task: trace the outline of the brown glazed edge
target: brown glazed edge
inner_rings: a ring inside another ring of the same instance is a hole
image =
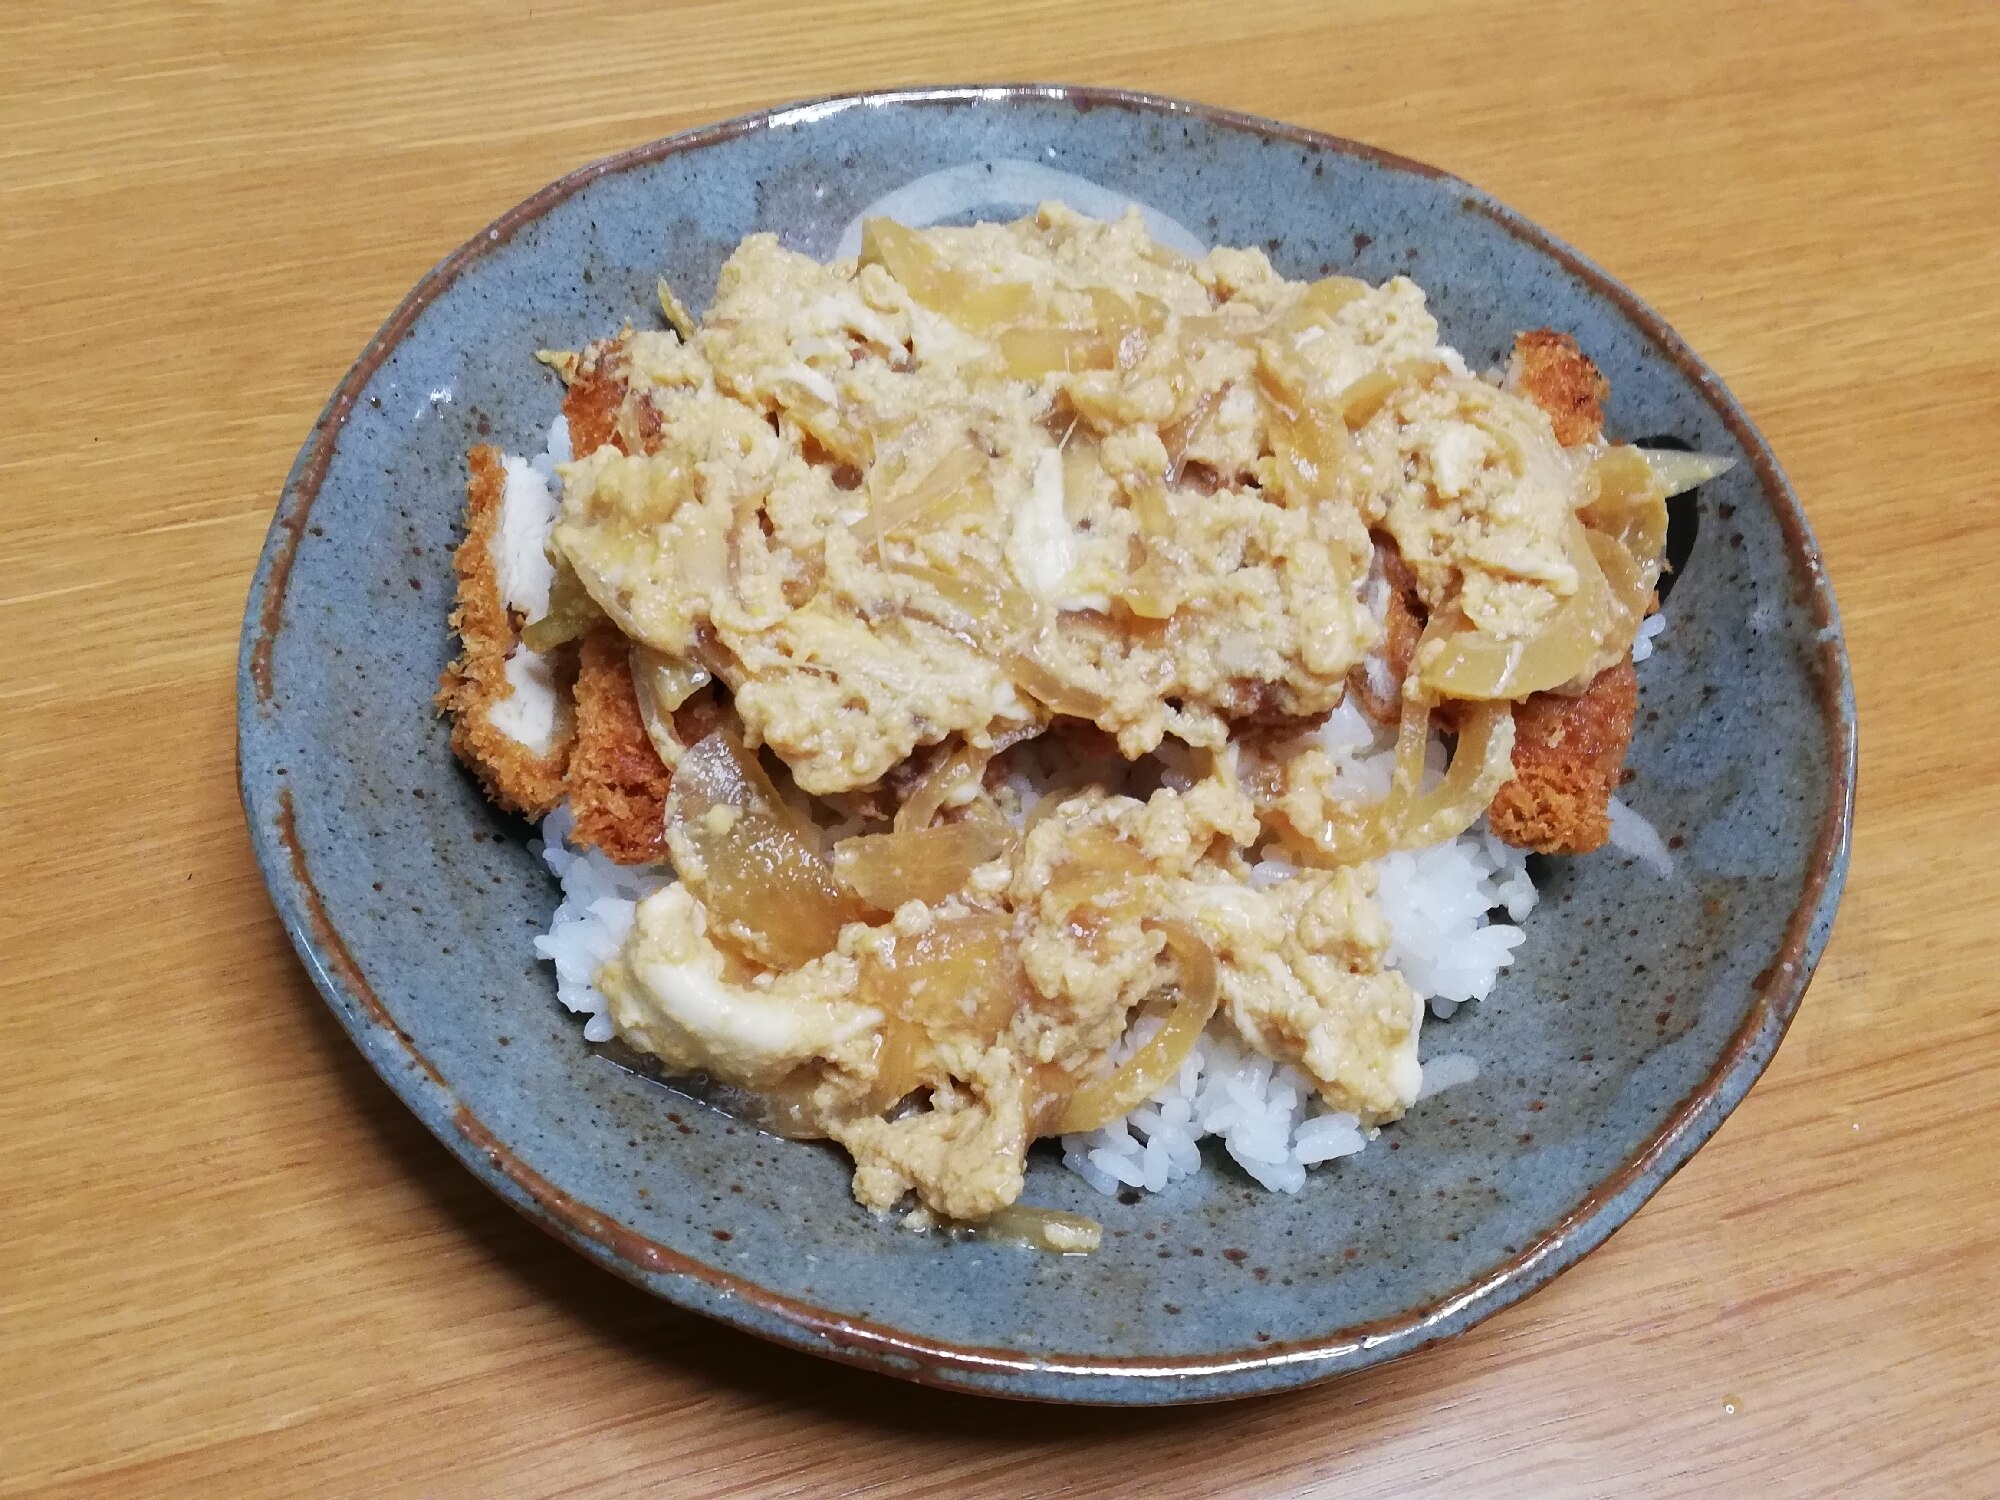
[[[291,933],[323,991],[344,996],[440,1091],[456,1140],[426,1121],[468,1165],[482,1159],[528,1218],[650,1291],[647,1276],[693,1277],[726,1301],[701,1309],[750,1332],[921,1383],[990,1394],[1087,1401],[1129,1401],[1099,1387],[1051,1396],[1006,1388],[1008,1377],[1063,1376],[1132,1377],[1153,1388],[1145,1400],[1212,1400],[1306,1384],[1413,1350],[1483,1320],[1553,1279],[1621,1224],[1685,1162],[1767,1065],[1802,1000],[1815,958],[1815,927],[1830,921],[1844,868],[1852,817],[1856,750],[1849,676],[1833,598],[1811,530],[1768,448],[1720,382],[1650,308],[1599,268],[1466,184],[1463,205],[1550,256],[1612,303],[1692,382],[1749,455],[1765,498],[1780,522],[1796,579],[1806,584],[1820,637],[1816,676],[1829,755],[1829,799],[1799,899],[1770,964],[1756,977],[1756,1002],[1706,1078],[1677,1105],[1652,1138],[1534,1243],[1479,1277],[1422,1308],[1303,1340],[1187,1358],[1039,1355],[927,1339],[786,1297],[654,1242],[568,1195],[515,1156],[462,1104],[381,1003],[329,916],[311,877],[288,789],[278,795],[273,834],[284,861],[266,860],[266,875],[295,889],[308,931]],[[1370,146],[1237,112],[1124,90],[1070,85],[936,87],[830,97],[779,107],[641,145],[577,169],[523,201],[430,270],[389,318],[336,389],[292,471],[252,594],[239,682],[239,718],[266,713],[273,695],[272,664],[291,567],[342,429],[363,387],[424,310],[473,262],[598,178],[716,142],[850,108],[889,104],[948,105],[1029,97],[1066,101],[1082,113],[1100,107],[1179,114],[1449,182],[1448,173]],[[1155,1383],[1243,1374],[1302,1366],[1313,1373],[1234,1389],[1161,1390]],[[727,1310],[736,1299],[770,1317],[777,1327],[762,1327]],[[261,859],[266,851],[247,778],[241,788]],[[1639,1196],[1609,1223],[1595,1223],[1608,1206],[1638,1188]]]

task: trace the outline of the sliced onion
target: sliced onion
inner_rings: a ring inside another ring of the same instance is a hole
[[[1110,289],[1092,286],[1087,293],[1093,312],[1089,326],[1051,326],[1029,322],[1000,331],[998,340],[1006,373],[1010,378],[1036,380],[1054,372],[1073,373],[1131,367],[1142,356],[1147,340],[1165,327],[1169,313],[1161,301],[1141,295],[1135,302]]]
[[[1045,818],[1056,814],[1067,801],[1096,781],[1095,769],[1087,764],[1067,767],[1049,780],[1023,822],[1021,836],[1024,841]]]
[[[895,814],[894,827],[899,832],[927,829],[936,815],[962,786],[980,781],[986,765],[998,749],[981,750],[966,744],[927,771],[911,790]]]
[[[695,320],[664,278],[656,278],[656,298],[664,320],[671,326],[683,343],[693,342],[697,329]]]
[[[980,1046],[991,1046],[1033,994],[1021,966],[1011,916],[984,912],[940,919],[922,935],[896,937],[887,949],[863,963],[859,999],[880,1010],[886,1019],[868,1106],[875,1111],[887,1110],[923,1084],[936,1082],[935,1043],[946,1038],[967,1039]]]
[[[1737,460],[1723,456],[1681,452],[1675,449],[1634,449],[1644,458],[1663,488],[1663,498],[1670,498],[1707,482],[1728,472],[1736,466]]]
[[[637,705],[646,734],[665,765],[675,767],[685,748],[674,723],[674,711],[713,679],[707,668],[677,660],[637,642],[631,647],[629,658]]]
[[[557,550],[547,609],[540,616],[524,625],[520,640],[532,651],[545,654],[570,641],[579,639],[607,617],[591,596],[565,554]]]
[[[1321,329],[1345,307],[1367,295],[1370,289],[1367,283],[1352,277],[1330,276],[1308,284],[1301,294],[1281,311],[1265,330],[1268,343],[1262,352],[1268,357],[1274,348],[1290,354],[1302,335],[1313,329]]]
[[[1430,706],[1426,700],[1406,692],[1402,700],[1390,791],[1380,802],[1370,805],[1329,798],[1323,807],[1319,827],[1303,827],[1287,819],[1287,824],[1307,846],[1299,854],[1337,867],[1372,861],[1398,846],[1404,811],[1419,794],[1428,746]]]
[[[1103,220],[1114,220],[1129,208],[1139,207],[1149,235],[1159,244],[1195,260],[1207,255],[1207,246],[1176,219],[1140,201],[1089,180],[1035,163],[1008,158],[968,163],[922,176],[871,202],[846,225],[833,253],[836,260],[860,255],[864,224],[871,218],[888,218],[918,230],[983,209],[1013,218],[1034,212],[1043,201],[1059,201],[1080,213]]]
[[[895,278],[921,306],[975,332],[991,332],[1022,321],[1032,314],[1035,304],[1035,291],[1028,283],[990,281],[951,263],[933,243],[891,219],[875,218],[864,223],[860,253],[863,264],[879,264]]]
[[[1116,337],[1104,330],[1025,325],[1002,330],[998,340],[1006,375],[1013,379],[1038,380],[1051,373],[1073,373],[1114,369],[1117,363],[1119,344]]]
[[[1328,276],[1309,284],[1295,306],[1323,319],[1335,315],[1342,309],[1367,295],[1371,289],[1366,282],[1357,278],[1344,276]]]
[[[1301,507],[1334,498],[1339,476],[1352,464],[1353,442],[1344,419],[1333,409],[1301,399],[1291,400],[1269,380],[1260,380],[1267,426],[1277,464],[1278,498],[1291,507]]]
[[[1643,568],[1623,543],[1615,537],[1594,531],[1589,536],[1591,551],[1605,580],[1611,607],[1601,648],[1620,656],[1630,649],[1631,641],[1650,606],[1656,571]]]
[[[1131,569],[1114,595],[1142,620],[1170,620],[1185,600],[1186,590],[1179,571],[1168,549],[1177,534],[1172,503],[1161,481],[1149,475],[1132,475],[1123,482],[1145,554],[1137,567]]]
[[[1058,1133],[1081,1133],[1098,1129],[1123,1117],[1166,1085],[1178,1072],[1213,1015],[1219,1000],[1218,966],[1211,948],[1191,926],[1173,918],[1147,924],[1162,934],[1179,967],[1178,997],[1162,1028],[1110,1076],[1082,1086],[1071,1095],[1056,1126]]]
[[[859,542],[877,546],[885,539],[946,516],[993,506],[993,494],[984,453],[970,442],[950,449],[943,458],[913,481],[895,483],[879,497],[871,495],[868,513],[853,523],[849,529]]]
[[[1583,673],[1597,653],[1614,619],[1610,590],[1581,521],[1571,517],[1568,554],[1578,576],[1578,587],[1534,635],[1517,640],[1501,640],[1478,631],[1455,610],[1434,617],[1416,657],[1421,685],[1432,696],[1474,700],[1519,699],[1569,683]],[[1427,651],[1432,640],[1443,643],[1435,653]]]
[[[716,730],[682,753],[671,780],[665,811],[670,841],[684,841],[698,859],[677,871],[707,910],[711,932],[749,959],[779,970],[794,969],[831,950],[843,925],[866,917],[868,909],[839,883],[819,850],[818,832],[787,805],[757,762],[726,730]]]
[[[739,516],[735,522],[710,507],[703,507],[688,522],[676,548],[675,560],[683,587],[692,597],[705,599],[730,572],[735,554],[730,539],[731,526],[749,518]],[[749,513],[754,516],[754,504]]]
[[[1185,465],[1187,450],[1207,429],[1221,404],[1223,389],[1219,387],[1203,392],[1186,412],[1166,427],[1162,428],[1160,434],[1168,453],[1167,484],[1178,484]],[[1187,327],[1188,320],[1184,320],[1182,326],[1183,339],[1191,337]]]
[[[1617,446],[1600,455],[1591,466],[1589,478],[1593,496],[1580,513],[1591,529],[1617,537],[1642,567],[1650,567],[1655,582],[1666,539],[1668,520],[1665,489],[1639,449]]]
[[[1418,697],[1404,697],[1391,788],[1385,799],[1369,807],[1337,803],[1326,809],[1320,828],[1291,827],[1305,846],[1296,850],[1303,861],[1343,866],[1366,862],[1398,849],[1424,848],[1457,836],[1475,823],[1512,773],[1514,726],[1511,705],[1505,702],[1471,704],[1462,709],[1458,739],[1449,768],[1440,783],[1428,792],[1421,791],[1430,720],[1429,706]]]
[[[1038,640],[1006,654],[1005,663],[1016,686],[1052,712],[1095,721],[1109,713],[1112,705],[1109,700],[1095,690],[1065,681],[1041,657],[1042,641]]]
[[[1064,861],[1051,877],[1046,891],[1057,910],[1074,915],[1079,907],[1097,906],[1097,918],[1138,913],[1144,897],[1139,882],[1151,869],[1143,854],[1104,828],[1088,828],[1074,838],[1065,853]],[[1107,897],[1112,898],[1109,911],[1104,909]]]
[[[1420,849],[1457,837],[1477,821],[1513,773],[1512,756],[1516,728],[1509,703],[1482,703],[1468,706],[1460,715],[1457,743],[1446,775],[1433,790],[1414,798],[1400,810],[1395,839],[1398,848]]]
[[[1351,432],[1365,425],[1402,385],[1397,376],[1391,369],[1378,368],[1360,377],[1341,391],[1334,401],[1341,413],[1344,424]]]
[[[911,559],[894,559],[885,564],[892,570],[925,584],[945,607],[938,622],[975,645],[1001,655],[1014,642],[1036,631],[1042,621],[1042,609],[1010,577],[964,566],[952,573]]]
[[[834,848],[834,874],[866,902],[884,911],[893,911],[912,899],[931,905],[962,889],[974,869],[1001,854],[1008,840],[1005,828],[974,819],[960,822],[844,839]]]
[[[1142,536],[1149,540],[1171,540],[1176,534],[1176,520],[1171,499],[1160,481],[1148,475],[1129,475],[1122,481],[1134,519]]]
[[[636,680],[642,676],[661,711],[670,715],[713,679],[708,669],[696,663],[675,659],[646,646],[634,644],[632,666]]]
[[[1136,569],[1132,569],[1114,596],[1140,619],[1159,621],[1172,619],[1186,599],[1186,591],[1177,568],[1159,548],[1148,546],[1145,558]]]
[[[1606,621],[1597,652],[1572,682],[1572,686],[1584,684],[1629,655],[1643,620],[1653,607],[1659,566],[1642,567],[1617,538],[1593,530],[1589,535],[1589,544],[1606,582],[1608,605]]]

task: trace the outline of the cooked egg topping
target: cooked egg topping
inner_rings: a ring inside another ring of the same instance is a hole
[[[623,354],[648,419],[633,453],[605,445],[568,466],[556,544],[593,597],[635,641],[712,671],[730,687],[751,743],[770,744],[809,793],[869,786],[917,749],[955,734],[976,746],[1057,712],[1090,719],[1135,757],[1171,734],[1189,745],[1221,746],[1234,719],[1315,715],[1331,707],[1379,629],[1355,599],[1375,524],[1397,537],[1428,587],[1461,595],[1477,626],[1527,632],[1577,586],[1563,531],[1577,481],[1536,408],[1464,373],[1409,280],[1289,282],[1257,251],[1219,250],[1192,262],[1149,241],[1137,216],[1107,225],[1053,205],[1018,223],[922,231],[871,221],[859,260],[822,265],[759,234],[724,265],[713,306],[686,344],[671,332],[628,334]]]
[[[1329,1106],[1370,1125],[1395,1118],[1417,1097],[1419,998],[1392,969],[1368,860],[1463,832],[1509,773],[1514,699],[1581,680],[1629,644],[1659,566],[1660,488],[1630,450],[1564,449],[1538,406],[1466,369],[1408,279],[1289,281],[1259,251],[1220,249],[1193,261],[1150,242],[1137,215],[1104,224],[1052,204],[1018,223],[920,231],[871,220],[858,258],[822,265],[759,234],[737,248],[699,325],[663,293],[672,331],[637,332],[552,361],[573,383],[615,373],[612,437],[564,466],[551,578],[513,567],[555,620],[607,617],[632,641],[635,689],[671,778],[665,836],[680,881],[641,902],[627,947],[598,977],[619,1035],[673,1065],[757,1090],[787,1133],[831,1137],[854,1155],[856,1196],[885,1210],[912,1193],[931,1214],[977,1221],[1014,1202],[1034,1138],[1109,1124],[1154,1093],[1216,1015],[1258,1051],[1304,1070]],[[1384,641],[1380,547],[1393,543],[1429,617],[1405,682],[1394,776],[1364,797],[1312,731]],[[1121,766],[1150,756],[1167,769],[1144,796],[1086,776],[1024,803],[1006,784],[1008,747],[1082,720]],[[711,678],[727,690],[726,727],[683,745],[665,717]],[[1430,706],[1457,698],[1450,769],[1425,766]],[[832,839],[798,792],[876,821]],[[1280,847],[1285,879],[1250,881],[1251,860]]]

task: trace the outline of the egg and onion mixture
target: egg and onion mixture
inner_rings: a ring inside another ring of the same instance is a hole
[[[1390,969],[1370,860],[1462,833],[1509,777],[1513,702],[1547,690],[1577,691],[1628,651],[1658,574],[1665,491],[1633,449],[1563,445],[1536,404],[1466,369],[1408,279],[1287,281],[1258,250],[1218,249],[1194,261],[1149,241],[1137,214],[1106,224],[1052,205],[1019,222],[922,231],[870,220],[859,259],[821,264],[756,234],[735,251],[698,326],[662,288],[670,324],[549,360],[569,379],[614,365],[623,394],[614,437],[564,466],[548,607],[527,634],[545,647],[608,621],[628,640],[636,705],[670,780],[663,817],[676,882],[641,902],[629,940],[597,976],[619,1038],[665,1061],[759,1093],[777,1130],[836,1140],[854,1156],[856,1197],[884,1211],[915,1197],[920,1217],[982,1221],[1016,1202],[1031,1141],[1115,1121],[1162,1085],[1215,1016],[1369,1126],[1397,1118],[1417,1097],[1419,997]],[[1354,684],[1385,680],[1399,751],[1388,795],[1362,796],[1312,730]],[[1136,796],[1117,778],[1063,777],[1037,797],[1008,768],[1051,745],[1150,769]],[[1384,665],[1384,554],[1391,551],[1426,623],[1411,660]],[[1434,726],[1455,732],[1458,748],[1442,778],[1423,763]],[[698,694],[721,706],[691,738],[684,709]],[[1275,852],[1297,873],[1252,881],[1252,864]],[[1142,1047],[1127,1038],[1141,1014],[1162,1022]]]

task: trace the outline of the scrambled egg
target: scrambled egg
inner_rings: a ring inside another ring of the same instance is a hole
[[[1528,639],[1580,589],[1571,543],[1584,472],[1537,405],[1467,371],[1408,280],[1289,282],[1256,250],[1219,249],[1193,262],[1151,243],[1136,214],[1109,225],[1051,205],[1019,223],[914,232],[872,221],[859,259],[823,265],[753,235],[731,257],[700,326],[669,302],[675,332],[637,332],[552,361],[588,400],[601,435],[568,464],[550,553],[593,603],[658,669],[726,687],[727,722],[816,799],[861,792],[909,809],[936,775],[957,776],[896,838],[1003,815],[980,771],[1057,720],[1091,723],[1127,762],[1156,753],[1201,767],[1140,799],[1091,784],[1048,799],[937,899],[907,899],[831,925],[817,958],[785,970],[743,935],[796,914],[708,910],[686,883],[642,901],[625,951],[598,976],[619,1035],[671,1064],[760,1091],[787,1132],[832,1137],[854,1155],[856,1197],[883,1210],[912,1193],[935,1215],[979,1220],[1015,1201],[1032,1140],[1076,1125],[1077,1102],[1115,1087],[1134,1015],[1201,1002],[1258,1050],[1309,1074],[1328,1104],[1370,1125],[1396,1118],[1417,1096],[1420,999],[1386,963],[1389,940],[1369,867],[1303,869],[1271,884],[1249,879],[1272,813],[1239,782],[1236,735],[1255,725],[1294,736],[1332,709],[1384,639],[1377,537],[1394,542],[1422,603],[1500,642]],[[756,859],[810,865],[800,889],[831,890],[839,867],[811,832],[759,834]],[[1307,755],[1285,790],[1303,827],[1334,792],[1330,768]],[[739,812],[717,804],[702,814],[707,835],[725,837]],[[823,909],[862,911],[848,891]]]
[[[714,304],[690,343],[664,332],[628,334],[623,355],[645,413],[643,452],[601,447],[569,466],[555,543],[624,632],[665,654],[701,662],[729,685],[751,742],[772,745],[808,793],[831,794],[870,785],[918,749],[956,735],[978,746],[1057,711],[1088,717],[1137,757],[1171,734],[1192,746],[1225,744],[1232,720],[1325,712],[1380,632],[1354,593],[1371,557],[1368,526],[1383,524],[1440,591],[1463,577],[1474,617],[1530,625],[1576,585],[1562,546],[1566,491],[1542,472],[1562,456],[1534,407],[1465,375],[1410,281],[1290,283],[1257,252],[1221,250],[1193,264],[1149,242],[1136,216],[1106,225],[1051,205],[1030,220],[902,236],[854,261],[822,265],[757,235],[724,266]],[[1274,428],[1378,375],[1426,361],[1436,378],[1398,393],[1318,463],[1315,494],[1287,481]]]

